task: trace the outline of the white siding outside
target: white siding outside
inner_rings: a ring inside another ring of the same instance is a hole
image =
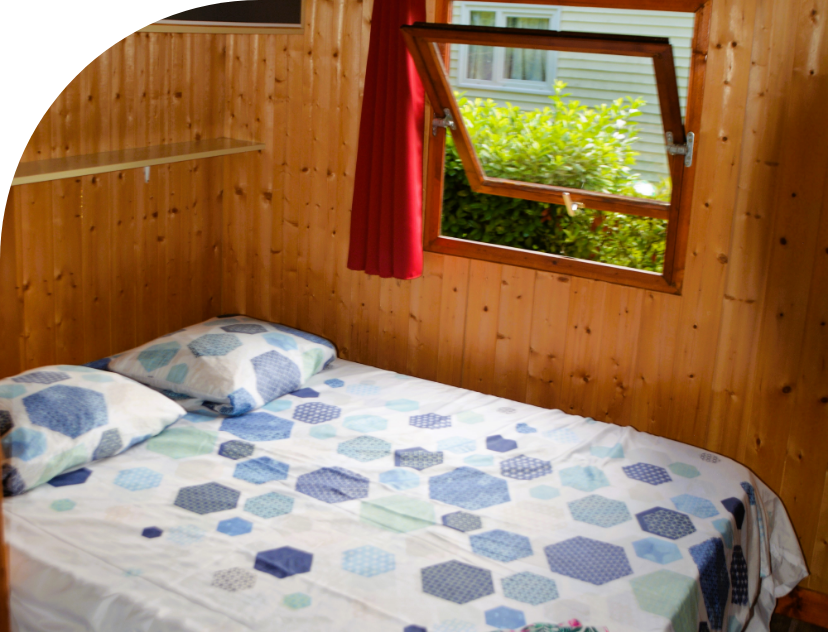
[[[570,98],[591,106],[609,102],[623,96],[642,97],[648,102],[638,120],[640,139],[635,147],[641,154],[637,159],[636,170],[655,184],[668,174],[664,139],[652,62],[648,59],[607,55],[591,55],[571,53],[555,53],[550,80],[565,81]],[[501,8],[550,17],[553,25],[565,31],[669,37],[673,47],[683,115],[686,103],[694,20],[694,14],[668,12],[621,10],[578,7],[548,7],[541,5],[518,5],[486,3],[486,7]],[[469,97],[491,98],[500,103],[508,102],[525,109],[543,107],[548,100],[546,94],[528,93],[504,88],[461,85],[458,77],[460,46],[452,46],[450,73],[452,84]],[[463,23],[464,14],[471,8],[481,8],[477,2],[454,2],[453,22]]]

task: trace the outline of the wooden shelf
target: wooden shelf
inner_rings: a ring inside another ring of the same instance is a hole
[[[217,138],[129,149],[29,162],[20,162],[11,185],[21,185],[96,174],[227,155],[261,150],[265,148],[265,144],[228,138]]]

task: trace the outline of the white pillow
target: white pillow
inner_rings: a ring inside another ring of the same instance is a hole
[[[111,456],[159,433],[187,412],[173,401],[145,386],[123,376],[86,367],[61,365],[38,368],[0,381],[0,436],[5,459],[3,466],[3,482],[4,496],[17,495],[46,482],[66,471],[88,462]]]
[[[108,369],[129,377],[160,390],[166,395],[178,401],[187,410],[208,414],[234,416],[246,413],[299,388],[311,377],[328,365],[337,356],[334,345],[321,337],[277,324],[240,316],[236,317],[218,317],[167,335],[120,355],[109,362]]]

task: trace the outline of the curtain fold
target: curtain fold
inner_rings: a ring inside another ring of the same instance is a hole
[[[423,261],[422,238],[423,136],[424,90],[415,66],[402,37],[399,26],[425,20],[425,0],[375,0],[374,4],[362,109],[351,223],[348,268],[387,278],[411,279],[421,276]]]

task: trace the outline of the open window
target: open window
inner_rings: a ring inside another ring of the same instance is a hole
[[[706,46],[707,19],[703,7],[688,24],[693,46],[688,51],[682,99],[670,39],[626,34],[559,31],[561,8],[539,4],[522,10],[484,1],[460,3],[465,24],[419,23],[401,28],[424,84],[433,113],[428,135],[428,164],[424,242],[427,250],[605,280],[667,292],[679,293],[683,271],[698,123]],[[489,237],[500,228],[487,208],[487,196],[500,196],[494,203],[516,215],[527,214],[527,225],[542,227],[546,234],[565,233],[577,224],[584,233],[582,242],[567,250],[555,245],[547,248],[521,236],[535,228],[519,229],[515,244]],[[605,102],[567,98],[565,86],[555,78],[558,55],[567,63],[577,63],[579,76],[597,76],[593,83]],[[649,98],[649,152],[664,163],[662,170],[635,159],[642,153],[636,121],[645,102],[621,81],[624,72],[635,76],[635,84]],[[443,197],[446,174],[460,172],[470,191]],[[478,87],[488,90],[512,90],[514,94],[490,98],[466,95]],[[608,255],[610,249],[627,249],[636,256]],[[449,163],[446,159],[446,130],[451,130]],[[658,235],[657,243],[645,243],[644,235]],[[443,216],[444,204],[451,209],[451,217]],[[475,211],[480,216],[462,224]],[[612,245],[605,237],[612,231]]]

